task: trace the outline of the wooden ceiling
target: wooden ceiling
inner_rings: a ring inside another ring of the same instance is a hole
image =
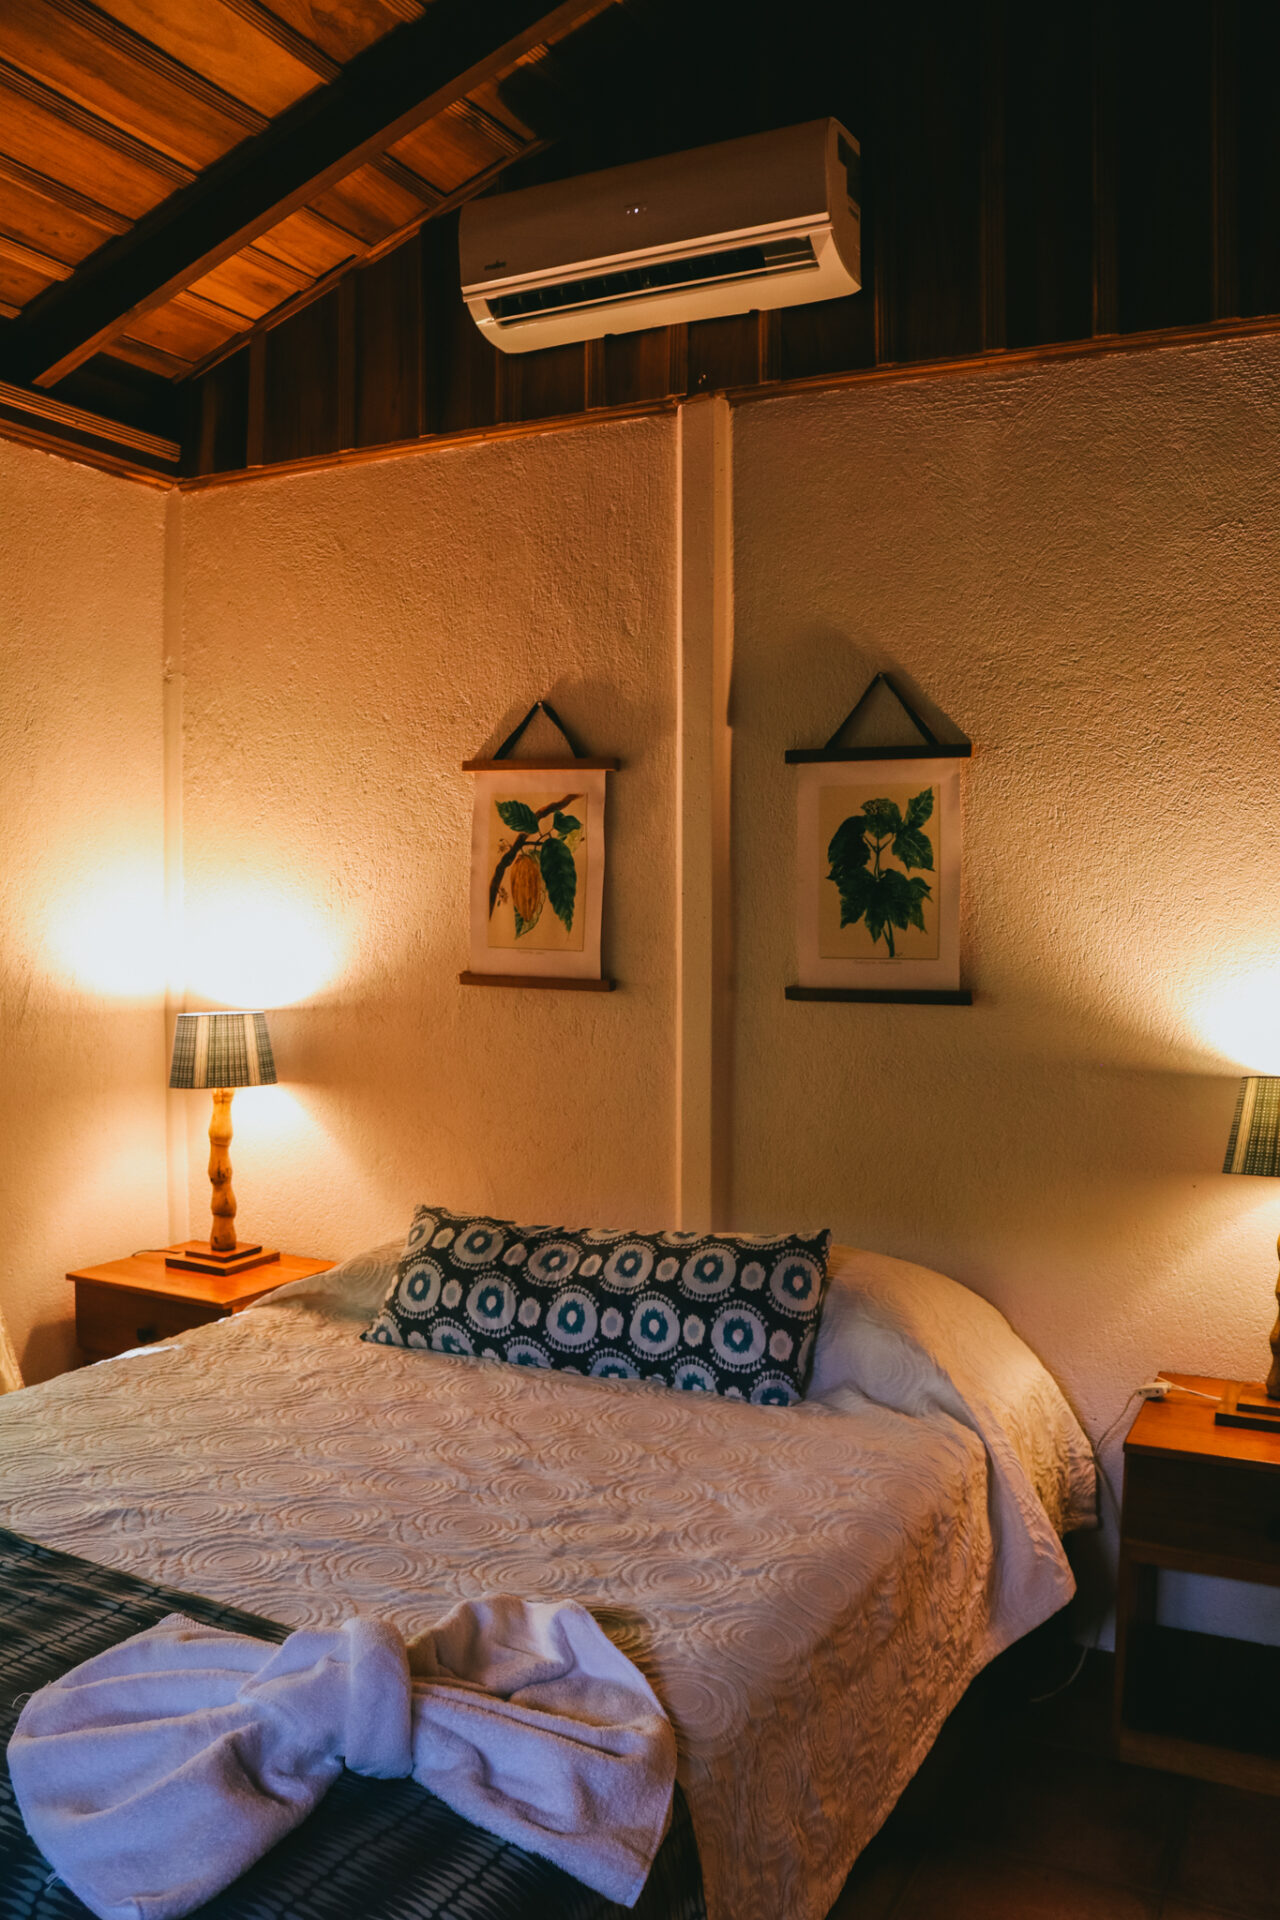
[[[1072,10],[1009,0],[787,0],[462,0],[0,0],[0,433],[161,484],[212,485],[289,464],[371,457],[459,433],[505,431],[577,413],[665,404],[689,395],[1044,350],[1280,328],[1280,118],[1274,107],[1280,28],[1277,0],[1091,0]],[[457,208],[464,199],[785,125],[834,113],[863,143],[863,291],[844,300],[665,327],[522,355],[495,352],[467,317],[458,282]]]
[[[0,377],[20,387],[52,389],[96,354],[172,383],[214,364],[261,324],[314,297],[316,288],[394,248],[426,221],[487,185],[508,165],[545,145],[543,132],[506,104],[515,70],[555,60],[555,48],[614,4],[609,0],[258,0],[3,0],[0,10],[0,314]]]

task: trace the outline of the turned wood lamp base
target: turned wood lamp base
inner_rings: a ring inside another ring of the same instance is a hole
[[[238,1243],[229,1251],[216,1250],[210,1242],[188,1241],[165,1249],[165,1264],[167,1268],[198,1272],[231,1275],[279,1261],[279,1251],[248,1243]]]
[[[234,1088],[213,1088],[212,1093],[212,1115],[209,1128],[210,1154],[208,1169],[211,1185],[211,1233],[209,1241],[189,1241],[165,1250],[166,1268],[214,1274],[239,1274],[279,1260],[279,1252],[256,1243],[237,1242],[235,1230],[236,1207],[229,1150],[232,1137],[231,1106]]]

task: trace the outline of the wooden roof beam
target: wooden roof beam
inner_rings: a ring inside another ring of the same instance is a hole
[[[127,234],[100,247],[68,280],[39,294],[3,332],[3,374],[9,379],[49,388],[151,311],[333,184],[541,43],[556,40],[613,4],[616,0],[564,0],[549,9],[545,0],[434,0],[424,15],[387,35],[352,60],[333,83],[304,97],[257,136],[246,140],[147,215]]]

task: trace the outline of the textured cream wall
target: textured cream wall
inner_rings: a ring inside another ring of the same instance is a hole
[[[674,423],[661,420],[625,423],[209,492],[185,500],[185,882],[189,977],[197,998],[286,1009],[271,1017],[283,1087],[236,1097],[234,1154],[240,1230],[294,1249],[341,1255],[402,1231],[419,1199],[527,1217],[663,1223],[673,1206]],[[625,770],[609,779],[609,860],[621,883],[606,883],[605,965],[622,983],[610,996],[465,988],[471,784],[458,762],[487,750],[544,694],[597,752],[618,752]],[[180,1095],[192,1108],[191,1227],[206,1232],[205,1096]]]
[[[161,563],[165,501],[157,492],[0,441],[0,941],[0,1052],[5,1062],[6,1105],[0,1126],[5,1230],[0,1243],[0,1302],[29,1382],[61,1370],[73,1354],[72,1294],[63,1277],[68,1268],[155,1243],[165,1232],[162,829],[162,636]]]
[[[734,922],[736,981],[732,1214],[741,1226],[828,1219],[841,1235],[943,1267],[995,1300],[1059,1375],[1095,1434],[1156,1367],[1256,1374],[1265,1353],[1280,1191],[1218,1174],[1239,1065],[1280,1071],[1279,998],[1250,1000],[1258,971],[1275,979],[1280,888],[1277,836],[1280,348],[1264,341],[757,402],[735,415]],[[181,614],[167,640],[181,667],[186,955],[192,1003],[269,1005],[284,1086],[237,1097],[235,1154],[242,1232],[338,1255],[400,1230],[414,1201],[429,1194],[510,1213],[662,1223],[674,1213],[676,427],[651,419],[187,496],[182,502]],[[151,494],[19,449],[0,447],[10,578],[1,768],[8,833],[0,1021],[25,1097],[9,1127],[16,1231],[0,1261],[4,1305],[20,1337],[59,1316],[65,1265],[164,1236],[159,968],[109,918],[122,896],[158,923],[161,873],[161,503]],[[783,749],[821,740],[876,666],[894,667],[979,743],[967,780],[966,1010],[791,1005],[794,792]],[[498,738],[539,693],[627,764],[612,785],[605,952],[623,990],[600,998],[463,989],[470,785],[456,763]],[[191,1231],[205,1230],[204,1096],[174,1096],[191,1136]],[[27,1366],[49,1372],[65,1353],[66,1326],[28,1343]]]
[[[1280,681],[1276,643],[1280,578],[1280,346],[1272,341],[1064,363],[991,377],[886,385],[750,405],[736,415],[735,879],[738,968],[734,1217],[755,1224],[821,1218],[843,1236],[953,1272],[997,1303],[1063,1382],[1096,1436],[1117,1415],[1131,1389],[1159,1368],[1260,1377],[1272,1315],[1280,1183],[1219,1175],[1240,1064],[1280,1073]],[[978,744],[967,780],[963,970],[978,999],[971,1010],[786,1003],[782,984],[793,977],[794,776],[781,759],[787,746],[820,744],[878,667],[897,669]],[[1272,1000],[1232,1027],[1257,969],[1271,970]]]

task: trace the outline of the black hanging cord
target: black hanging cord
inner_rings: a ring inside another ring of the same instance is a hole
[[[536,700],[522,719],[497,749],[492,757],[496,760],[502,760],[510,755],[536,714],[541,711],[560,732],[574,758],[585,758],[582,750],[566,725],[548,701]]]
[[[925,742],[930,745],[939,744],[935,734],[910,703],[887,673],[882,671],[876,673],[858,700],[825,744],[824,751],[834,749],[845,729],[849,727],[878,685],[883,683],[898,702]],[[886,749],[886,754],[891,754],[891,750]]]

